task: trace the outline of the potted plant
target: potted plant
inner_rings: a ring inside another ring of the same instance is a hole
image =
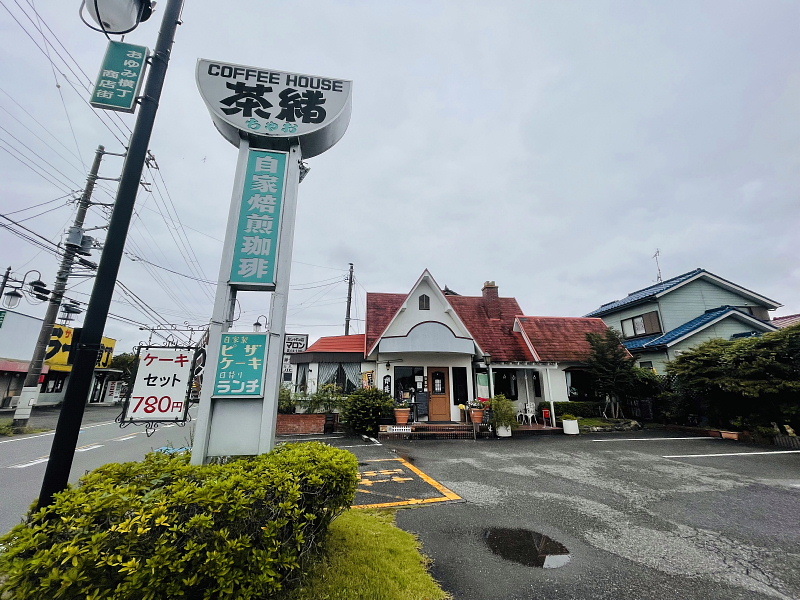
[[[561,418],[562,422],[563,432],[569,435],[577,435],[580,433],[578,424],[578,420],[576,416],[569,414],[564,414]]]
[[[405,425],[409,422],[411,410],[409,401],[402,400],[404,401],[399,401],[395,404],[394,411],[395,420],[398,425]]]
[[[515,409],[511,401],[502,394],[497,394],[491,400],[490,405],[492,413],[491,418],[492,425],[495,432],[498,437],[510,437],[514,428],[518,425]]]
[[[472,423],[483,423],[484,413],[490,403],[489,398],[477,398],[469,402],[470,419]]]

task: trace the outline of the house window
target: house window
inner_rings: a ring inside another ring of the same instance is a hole
[[[419,298],[419,310],[430,310],[430,299],[428,295],[422,294]]]
[[[659,333],[663,332],[662,331],[657,311],[653,311],[627,319],[622,320],[621,325],[624,338],[630,338]]]
[[[638,363],[640,368],[652,370],[654,373],[655,371],[652,361],[642,361]]]

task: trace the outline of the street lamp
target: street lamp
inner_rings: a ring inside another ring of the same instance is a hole
[[[94,378],[94,369],[102,344],[102,339],[121,262],[151,135],[161,95],[176,31],[184,0],[167,0],[155,48],[150,58],[150,71],[140,100],[138,116],[130,138],[108,229],[91,296],[87,308],[80,343],[77,348],[55,432],[39,498],[38,508],[52,505],[54,495],[67,487],[87,398]],[[141,10],[136,25],[145,18],[145,11]],[[101,0],[88,0],[100,9]],[[150,5],[149,0],[138,0],[137,6],[142,7],[145,2]],[[125,6],[130,0],[116,0],[119,5]],[[113,0],[102,0],[104,7]]]
[[[155,3],[148,0],[87,0],[83,0],[79,13],[84,23],[93,30],[102,32],[106,34],[122,34],[130,32],[142,22],[147,20],[151,15]],[[100,28],[92,26],[83,16],[84,6],[92,19]]]
[[[24,276],[18,287],[12,288],[9,292],[5,293],[2,302],[4,307],[10,309],[15,309],[19,304],[23,296],[23,291],[30,296],[41,301],[49,300],[50,291],[45,287],[45,283],[41,279],[41,273],[37,270],[29,270]],[[27,282],[27,277],[34,272],[38,278],[30,282]],[[28,287],[25,290],[26,282]]]
[[[490,353],[484,353],[484,361],[487,367],[488,371],[488,377],[489,397],[492,398],[494,397],[494,393],[493,376],[491,364],[492,362],[492,357]]]
[[[256,321],[252,324],[253,331],[257,333],[261,331],[262,325],[261,320],[263,317],[264,321],[263,327],[266,329],[268,325],[268,318],[264,315],[259,315]]]

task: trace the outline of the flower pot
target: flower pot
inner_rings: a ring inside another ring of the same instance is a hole
[[[740,438],[740,432],[728,431],[720,431],[721,437],[724,439],[739,440]]]
[[[404,425],[409,422],[410,418],[411,408],[395,408],[394,410],[395,420],[398,425]]]
[[[510,426],[497,426],[496,431],[497,436],[502,438],[511,437],[512,433],[512,430]]]
[[[566,419],[562,421],[563,433],[570,435],[577,435],[580,433],[578,424],[577,420]]]
[[[472,408],[470,411],[470,418],[472,423],[482,423],[484,415],[485,409]]]

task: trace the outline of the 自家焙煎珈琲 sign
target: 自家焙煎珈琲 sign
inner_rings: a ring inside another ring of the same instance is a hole
[[[146,47],[114,41],[110,41],[91,97],[90,104],[97,108],[133,113],[143,80],[148,51]]]
[[[196,74],[198,87],[217,128],[224,137],[238,147],[242,136],[260,138],[258,147],[281,150],[288,148],[287,140],[293,140],[300,145],[303,158],[313,157],[332,147],[343,135],[349,123],[352,106],[351,95],[352,81],[293,73],[199,59]]]
[[[247,162],[240,200],[229,283],[238,289],[247,290],[274,290],[282,209],[285,192],[288,154],[284,153],[250,149],[248,153]]]
[[[264,394],[264,384],[268,339],[269,334],[247,333],[224,333],[221,337],[220,347],[212,396],[216,398],[262,398]]]

